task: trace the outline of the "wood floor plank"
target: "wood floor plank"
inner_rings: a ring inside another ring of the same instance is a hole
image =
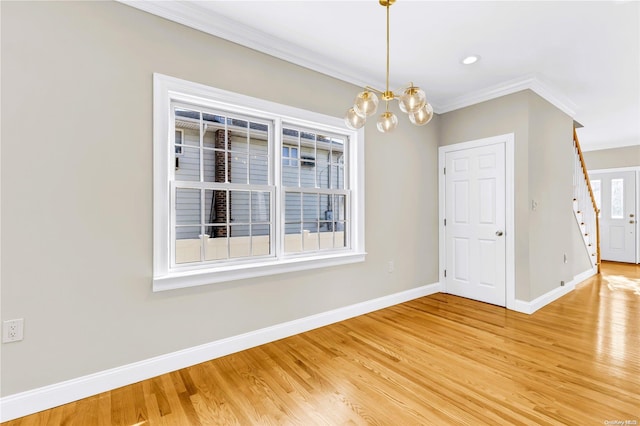
[[[617,420],[640,423],[640,266],[605,262],[600,276],[592,277],[565,296],[530,316],[448,294],[435,294],[201,364],[6,423],[1,426],[62,425],[164,425],[171,426],[212,425],[461,425],[596,425]]]

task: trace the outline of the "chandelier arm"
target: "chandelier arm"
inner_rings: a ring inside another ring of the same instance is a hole
[[[364,88],[373,92],[375,92],[381,95],[385,94],[384,93],[384,91],[374,88],[370,86],[365,86]]]

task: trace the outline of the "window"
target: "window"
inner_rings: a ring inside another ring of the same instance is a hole
[[[298,167],[298,147],[284,146],[282,148],[282,158],[283,158],[282,162],[283,166],[287,166]]]
[[[611,179],[611,219],[624,219],[624,179]]]
[[[364,260],[363,168],[363,132],[346,129],[340,119],[240,95],[156,74],[154,80],[154,290],[162,290],[355,262]]]

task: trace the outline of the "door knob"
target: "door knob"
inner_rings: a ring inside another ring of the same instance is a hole
[[[497,236],[501,236],[503,235],[503,231],[499,230],[495,232],[496,237]]]
[[[634,224],[636,222],[634,220],[630,220],[629,222],[630,224]]]

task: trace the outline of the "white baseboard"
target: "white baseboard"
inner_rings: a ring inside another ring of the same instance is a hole
[[[593,267],[575,276],[573,280],[560,287],[556,288],[545,294],[529,302],[518,300],[516,300],[514,310],[523,313],[532,314],[541,308],[556,300],[574,290],[576,285],[597,273],[597,267]]]
[[[418,298],[433,294],[441,291],[441,284],[435,283],[329,311],[212,342],[183,350],[137,362],[55,384],[0,398],[0,421],[4,422],[124,386],[183,368],[317,328]]]

